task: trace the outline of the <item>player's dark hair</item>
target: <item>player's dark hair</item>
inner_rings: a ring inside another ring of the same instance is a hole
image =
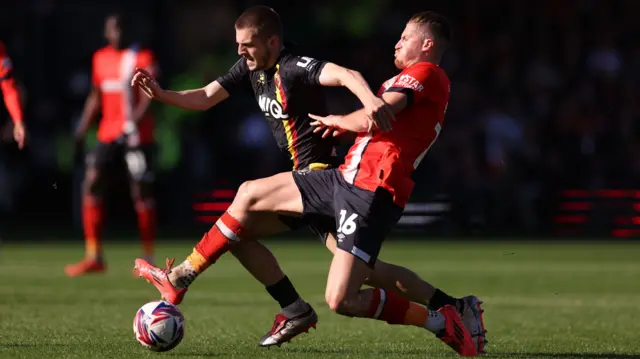
[[[442,15],[432,11],[425,11],[414,14],[410,19],[409,22],[413,22],[421,25],[425,25],[430,34],[441,44],[437,45],[443,50],[446,49],[452,38],[452,28],[449,19]]]
[[[280,17],[276,11],[271,8],[266,6],[259,5],[257,6],[252,6],[242,13],[237,19],[235,23],[235,28],[238,29],[252,28],[256,30],[256,35],[262,38],[267,38],[271,36],[277,36],[282,42],[283,36],[283,26]]]
[[[130,21],[126,15],[124,15],[124,13],[120,11],[112,11],[114,12],[110,12],[107,16],[106,19],[113,18],[115,19],[122,34],[126,35],[130,35],[131,25]]]

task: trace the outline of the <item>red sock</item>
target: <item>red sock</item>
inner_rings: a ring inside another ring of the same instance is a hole
[[[83,226],[85,238],[86,256],[88,258],[100,260],[102,259],[101,235],[103,217],[102,201],[92,196],[85,196],[83,199],[82,216]]]
[[[193,253],[187,258],[197,272],[201,272],[210,265],[216,262],[219,257],[230,249],[232,245],[246,235],[246,231],[238,221],[227,212],[225,212],[211,229],[200,241],[195,247]]]
[[[402,297],[395,293],[387,290],[376,288],[373,291],[373,295],[369,310],[369,317],[375,319],[385,321],[390,324],[396,324],[413,325],[422,327],[426,324],[428,317],[428,310],[424,307],[415,303],[409,302],[406,298]]]
[[[145,256],[149,258],[153,255],[156,231],[156,217],[155,203],[151,200],[138,200],[135,205],[137,214],[141,242]]]

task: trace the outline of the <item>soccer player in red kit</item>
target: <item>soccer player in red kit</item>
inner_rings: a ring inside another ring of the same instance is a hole
[[[346,116],[309,116],[316,120],[311,124],[330,136],[332,130],[356,132],[358,137],[346,156],[345,163],[336,169],[316,170],[298,170],[244,183],[230,207],[216,224],[217,229],[209,231],[198,245],[212,250],[211,257],[217,258],[239,241],[251,239],[257,222],[265,212],[294,216],[322,216],[333,218],[337,229],[337,246],[329,272],[325,296],[326,302],[333,311],[347,316],[377,319],[393,324],[408,325],[426,328],[463,356],[474,356],[483,351],[483,328],[465,328],[455,307],[448,304],[436,311],[432,311],[393,292],[378,288],[361,289],[367,278],[371,276],[384,239],[400,218],[414,186],[411,176],[441,131],[449,98],[450,83],[446,74],[438,65],[447,46],[450,36],[446,20],[438,14],[426,12],[414,15],[409,21],[396,47],[395,62],[401,73],[384,83],[378,94],[396,116],[390,131],[382,130],[362,109]],[[170,301],[179,302],[188,288],[176,288],[169,278],[171,268],[164,270],[148,265],[138,258],[135,268]],[[476,342],[469,331],[476,331]],[[195,272],[184,276],[198,276]]]
[[[19,148],[23,148],[25,142],[26,132],[23,121],[23,112],[19,92],[17,88],[16,80],[14,77],[12,63],[8,55],[4,44],[0,41],[0,89],[1,89],[6,107],[14,124],[13,135],[15,140],[18,144]]]
[[[102,115],[97,135],[99,143],[86,158],[86,172],[82,187],[83,194],[82,215],[86,246],[86,254],[84,259],[78,263],[66,266],[65,271],[68,276],[78,276],[90,272],[102,272],[106,269],[101,242],[101,232],[103,220],[103,199],[105,187],[114,166],[126,166],[130,180],[130,190],[137,214],[141,240],[145,257],[151,259],[153,253],[155,238],[155,204],[151,192],[154,179],[152,157],[153,151],[153,121],[148,111],[150,100],[138,91],[131,88],[130,83],[136,68],[143,68],[152,73],[155,73],[155,58],[150,50],[140,48],[129,40],[129,29],[121,13],[107,16],[105,24],[105,36],[109,44],[94,53],[92,67],[92,88],[86,102],[76,134],[76,140],[81,143],[91,122],[96,115],[101,103]]]

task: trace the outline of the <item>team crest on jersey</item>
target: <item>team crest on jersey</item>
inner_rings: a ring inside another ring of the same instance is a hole
[[[260,73],[259,77],[257,81],[257,85],[258,84],[264,85],[265,83],[265,75],[264,73]]]
[[[405,75],[402,75],[397,79],[396,86],[399,86],[412,89],[416,91],[423,91],[424,88],[422,84],[412,76],[408,74],[403,74]]]
[[[266,116],[270,116],[276,119],[285,119],[289,118],[289,114],[285,113],[283,108],[281,104],[277,100],[270,98],[266,96],[260,95],[258,101],[259,106]]]

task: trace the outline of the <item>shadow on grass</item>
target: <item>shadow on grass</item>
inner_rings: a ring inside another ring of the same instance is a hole
[[[537,353],[517,352],[512,353],[500,353],[484,355],[482,357],[493,358],[543,358],[566,359],[636,359],[640,358],[640,353],[636,354],[627,354],[605,353],[578,353],[580,352],[572,353]]]

